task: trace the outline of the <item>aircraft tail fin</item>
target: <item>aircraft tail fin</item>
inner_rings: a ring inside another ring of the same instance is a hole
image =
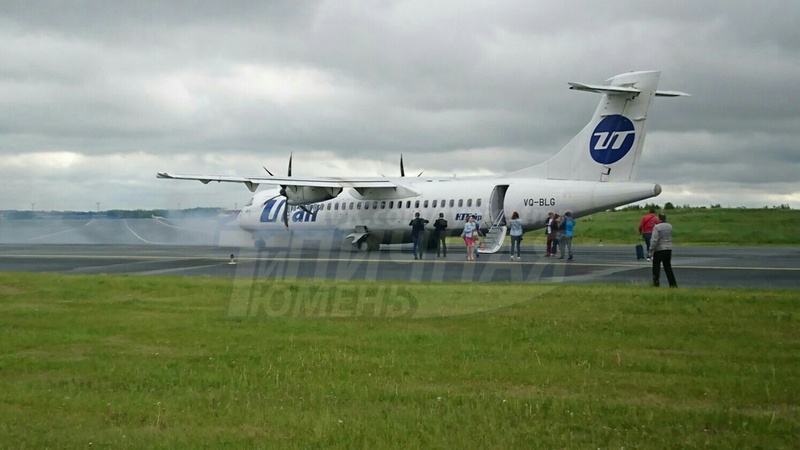
[[[689,95],[678,91],[657,91],[660,71],[642,71],[627,73],[611,77],[603,86],[569,82],[570,89],[603,94],[602,98],[591,120],[560,152],[541,164],[510,173],[509,176],[590,181],[632,181],[635,176],[645,137],[647,113],[654,96],[672,97]]]

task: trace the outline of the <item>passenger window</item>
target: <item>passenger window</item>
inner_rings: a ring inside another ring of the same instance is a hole
[[[351,202],[349,206],[349,209],[352,210],[354,209],[354,202]]]
[[[389,209],[393,209],[394,205],[394,203],[395,202],[391,201],[389,203]]]
[[[458,202],[458,207],[463,207],[463,199],[459,199]]]
[[[408,201],[406,203],[406,208],[409,209],[411,208],[411,203],[412,202]]]
[[[367,208],[368,210],[370,205],[369,202],[364,202],[364,207],[365,211]]]
[[[449,202],[449,207],[452,207],[450,208],[454,207],[454,201],[452,198]]]
[[[468,199],[467,202],[467,207],[471,207],[472,205],[472,199]]]
[[[361,210],[362,203],[361,202],[357,202],[356,204],[356,208],[357,210]]]
[[[435,208],[437,207],[437,200],[433,200],[432,203],[432,207]]]
[[[481,206],[481,198],[478,198],[476,201],[476,206],[479,207]]]
[[[387,202],[383,201],[381,203],[381,209],[385,209],[386,207],[386,203]]]
[[[378,203],[379,202],[375,201],[373,203],[373,209],[377,209],[378,207]]]
[[[414,208],[416,209],[419,209],[420,205],[420,201],[418,199],[416,202],[415,200],[415,204]]]
[[[334,205],[334,210],[337,211],[339,210],[339,205],[340,204],[336,203]]]
[[[428,208],[428,200],[425,200],[424,203],[424,208]]]

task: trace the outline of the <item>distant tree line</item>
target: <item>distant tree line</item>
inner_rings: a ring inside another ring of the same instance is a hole
[[[647,211],[651,209],[658,211],[680,209],[719,209],[723,208],[720,203],[708,205],[708,207],[704,206],[692,206],[687,204],[683,205],[675,205],[670,202],[666,202],[662,208],[660,205],[653,203],[647,203],[644,205],[630,205],[611,211]],[[792,208],[787,204],[780,204],[782,205],[764,206],[759,209],[776,209],[789,210]],[[734,208],[738,209],[749,209],[741,206]],[[750,208],[754,210],[759,208]]]

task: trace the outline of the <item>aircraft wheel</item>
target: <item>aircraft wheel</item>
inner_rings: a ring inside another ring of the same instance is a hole
[[[359,250],[364,251],[378,251],[380,248],[380,243],[376,236],[368,235],[363,239],[359,242],[358,246]]]
[[[265,247],[266,249],[266,243],[264,239],[256,239],[254,242],[254,247],[258,250],[263,250]]]

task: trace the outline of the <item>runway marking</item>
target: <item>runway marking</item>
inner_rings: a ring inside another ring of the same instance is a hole
[[[227,263],[217,263],[215,264],[210,264],[201,266],[183,267],[179,267],[167,269],[154,270],[141,272],[137,272],[136,275],[156,275],[167,274],[186,271],[206,268],[213,267],[217,267],[223,265],[227,265]]]
[[[592,263],[537,261],[514,262],[506,261],[481,261],[471,262],[464,260],[428,260],[360,259],[336,258],[267,257],[256,257],[240,256],[236,258],[238,263],[251,262],[262,260],[289,262],[344,262],[348,263],[361,262],[413,264],[427,263],[440,264],[454,263],[484,265],[538,265],[545,264],[557,266],[579,266],[586,267],[629,268],[652,269],[650,264],[612,263]],[[137,260],[141,261],[152,260],[164,261],[168,260],[177,261],[210,260],[218,259],[226,265],[230,260],[229,256],[186,256],[180,257],[151,255],[147,256],[125,255],[74,255],[52,254],[25,255],[0,253],[0,258],[43,259],[70,259]],[[673,263],[673,268],[682,269],[723,270],[778,271],[800,272],[800,267],[783,267],[725,266],[677,265]]]
[[[54,236],[65,233],[69,232],[85,227],[89,226],[94,220],[94,218],[93,217],[90,221],[78,227],[76,227],[65,230],[36,237],[28,239],[32,241]]]
[[[155,216],[151,219],[157,223],[163,226],[174,228],[176,229],[189,231],[193,232],[204,233],[208,230],[204,230],[192,228],[177,226],[169,223],[164,217]]]
[[[127,219],[125,219],[123,220],[126,227],[135,237],[144,242],[148,244],[157,244],[149,241],[148,241],[141,237],[135,232],[130,228],[127,222]]]

